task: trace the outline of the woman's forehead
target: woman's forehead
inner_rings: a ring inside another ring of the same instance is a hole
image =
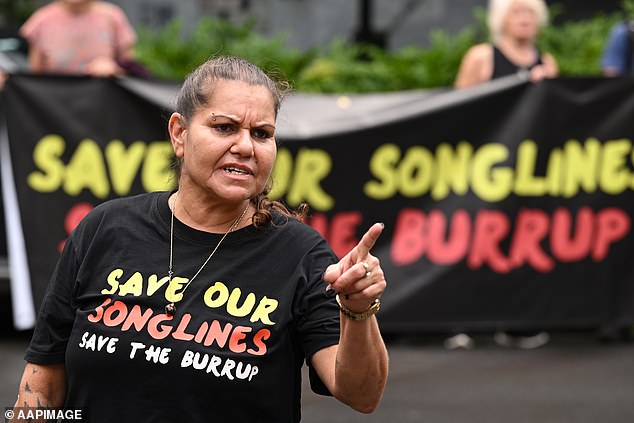
[[[228,116],[235,120],[242,121],[245,119],[262,121],[271,124],[275,123],[276,117],[276,112],[273,97],[269,90],[265,87],[260,85],[253,85],[239,81],[224,81],[221,83],[215,84],[207,94],[207,98],[205,103],[200,105],[194,113],[208,117],[215,115]]]
[[[275,107],[273,96],[266,86],[249,84],[241,81],[231,81],[223,80],[213,84],[207,95],[207,108],[212,107],[223,107],[242,106],[257,107],[269,109],[274,113]]]

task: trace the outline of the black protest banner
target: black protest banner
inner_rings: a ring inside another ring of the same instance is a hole
[[[381,258],[389,283],[379,320],[387,331],[456,330],[526,327],[595,326],[610,322],[625,324],[634,320],[634,269],[628,257],[634,242],[631,231],[633,172],[634,101],[632,80],[577,79],[545,81],[539,84],[519,83],[486,92],[442,93],[438,108],[423,102],[419,110],[389,119],[377,119],[377,123],[304,137],[278,132],[280,142],[272,195],[293,206],[305,201],[313,208],[308,223],[320,231],[342,256],[374,221],[384,222],[387,228],[373,252]],[[35,301],[39,304],[62,242],[76,223],[94,204],[112,197],[169,188],[173,182],[169,167],[170,148],[165,130],[165,109],[113,80],[21,76],[10,80],[4,94],[13,169]],[[305,118],[292,110],[283,119],[291,121]]]
[[[34,302],[37,308],[41,302],[50,276],[66,238],[85,214],[97,204],[111,198],[147,191],[167,189],[174,184],[171,168],[171,148],[166,130],[166,116],[164,110],[133,94],[112,80],[76,77],[13,75],[2,93],[11,154],[11,159],[27,255]]]
[[[277,190],[273,192],[293,205],[304,199],[314,207],[311,225],[320,230],[339,254],[345,253],[356,241],[362,231],[376,221],[383,221],[387,227],[375,252],[381,258],[389,281],[381,316],[382,327],[392,331],[595,326],[631,322],[634,310],[634,279],[629,257],[634,241],[631,231],[634,179],[632,174],[634,122],[633,80],[550,80],[537,85],[521,84],[368,129],[285,144],[278,158]]]

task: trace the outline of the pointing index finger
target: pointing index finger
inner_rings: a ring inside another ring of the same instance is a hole
[[[357,253],[357,260],[367,257],[370,251],[374,246],[382,232],[384,227],[384,223],[376,223],[372,225],[364,235],[356,247]]]

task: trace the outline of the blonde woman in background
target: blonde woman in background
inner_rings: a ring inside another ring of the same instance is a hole
[[[544,0],[489,0],[487,20],[493,42],[475,45],[466,52],[453,87],[460,89],[474,86],[501,77],[525,72],[531,81],[536,82],[546,78],[552,78],[558,76],[558,66],[554,56],[542,52],[535,46],[540,29],[548,23],[548,10]],[[549,333],[530,330],[515,330],[511,331],[498,331],[493,338],[500,345],[525,349],[537,348],[549,342]],[[462,348],[472,349],[475,341],[467,334],[454,332],[454,335],[445,340],[445,347],[449,349]]]
[[[552,55],[540,51],[535,45],[540,29],[548,23],[548,11],[544,0],[490,0],[487,20],[491,34],[492,42],[477,45],[468,50],[463,59],[456,79],[454,84],[455,88],[464,88],[477,85],[497,78],[521,72],[528,72],[531,81],[539,81],[545,78],[553,78],[559,74],[557,62]]]

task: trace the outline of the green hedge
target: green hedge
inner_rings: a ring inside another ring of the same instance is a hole
[[[560,68],[561,74],[567,76],[601,75],[600,59],[609,35],[613,27],[619,20],[623,20],[623,14],[616,13],[610,15],[598,14],[592,19],[574,22],[567,22],[547,27],[542,31],[539,43],[540,48],[553,54],[557,60]],[[557,15],[560,11],[556,6],[550,13]],[[634,1],[628,0],[625,3],[634,3]]]
[[[274,72],[289,80],[297,91],[308,92],[341,93],[378,92],[451,86],[462,57],[470,46],[488,39],[484,22],[484,11],[478,8],[474,13],[474,24],[456,34],[449,34],[442,30],[432,30],[427,48],[410,46],[388,53],[373,46],[354,44],[338,38],[321,50],[301,51],[287,47],[287,35],[266,38],[255,32],[253,20],[237,26],[222,20],[205,17],[184,38],[182,23],[176,20],[159,31],[140,30],[137,51],[138,58],[156,77],[168,80],[180,80],[195,67],[214,54],[229,54],[244,57],[267,70]],[[623,16],[619,14],[606,15],[600,14],[591,19],[552,25],[543,31],[539,41],[540,48],[553,54],[559,62],[562,75],[573,76],[600,74],[599,62],[601,53],[611,28]],[[556,7],[551,11],[556,16],[558,12]]]

